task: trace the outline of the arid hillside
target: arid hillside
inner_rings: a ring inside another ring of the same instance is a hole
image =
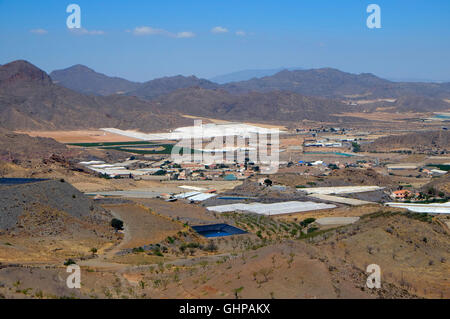
[[[273,75],[260,78],[256,78],[246,81],[227,83],[223,87],[232,92],[242,92],[255,91],[266,92],[276,90],[280,90],[315,96],[334,98],[364,97],[369,99],[376,98],[391,98],[405,96],[417,96],[438,97],[442,99],[450,97],[450,83],[393,82],[378,77],[369,73],[354,74],[345,72],[331,68],[320,68],[322,69],[299,70],[290,71],[286,70],[281,71]]]
[[[365,151],[374,152],[386,152],[398,150],[409,150],[420,153],[435,152],[447,152],[450,148],[450,132],[446,130],[442,130],[438,131],[426,131],[410,133],[402,135],[392,135],[380,138],[369,144],[362,145],[362,149]]]
[[[201,252],[199,248],[193,249],[175,260],[136,250],[125,256],[117,257],[111,262],[103,259],[104,255],[82,262],[83,285],[78,292],[66,292],[61,268],[57,267],[43,269],[34,265],[25,271],[19,267],[11,267],[0,270],[0,279],[6,284],[0,288],[0,293],[9,298],[36,297],[35,293],[39,291],[39,298],[52,298],[70,293],[83,298],[425,298],[448,298],[450,294],[448,282],[449,258],[448,230],[437,220],[426,218],[418,214],[397,213],[385,211],[366,216],[354,224],[311,234],[300,240],[287,240],[283,242],[265,242],[250,236],[243,236],[215,239],[215,246],[231,245],[234,253],[213,254]],[[366,285],[368,274],[365,269],[370,263],[381,266],[381,289],[369,289]],[[17,278],[21,278],[20,289],[12,289]],[[33,276],[25,275],[28,270],[39,274],[39,281]],[[137,267],[125,263],[147,260]],[[175,241],[187,237],[175,235]],[[167,240],[160,243],[162,247],[168,244]],[[29,289],[24,295],[23,288]]]
[[[68,148],[63,144],[59,143],[52,139],[48,138],[34,137],[24,134],[19,134],[4,130],[0,132],[0,160],[15,162],[17,163],[25,160],[38,159],[42,160],[47,158],[54,154],[58,154],[62,155],[69,152]]]
[[[42,130],[55,129],[72,129],[105,127],[136,128],[149,131],[155,131],[179,126],[190,123],[187,119],[175,114],[167,112],[137,98],[120,95],[113,95],[106,97],[84,95],[52,83],[51,78],[43,71],[28,62],[20,60],[6,64],[0,67],[0,126],[11,130],[26,129]]]
[[[89,249],[94,247],[99,249],[113,241],[115,237],[112,228],[109,224],[112,217],[105,211],[68,183],[61,180],[49,180],[47,181],[38,181],[17,185],[0,185],[0,263],[31,262],[62,262],[66,257],[74,258],[89,254]]]
[[[140,86],[140,83],[130,81],[116,77],[110,77],[101,73],[99,73],[83,65],[78,64],[62,70],[55,70],[50,73],[50,76],[53,82],[70,89],[83,94],[108,95],[122,93],[135,89]]]
[[[263,121],[281,121],[288,122],[302,120],[304,119],[322,121],[343,121],[348,119],[334,117],[328,114],[351,111],[351,107],[344,104],[338,101],[324,98],[303,96],[295,93],[279,91],[265,92],[250,92],[243,94],[232,94],[224,90],[211,90],[200,88],[189,88],[178,90],[170,94],[161,97],[153,101],[154,104],[164,109],[185,114],[233,120],[249,119]]]

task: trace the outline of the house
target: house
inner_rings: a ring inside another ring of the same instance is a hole
[[[412,194],[412,192],[408,190],[396,190],[398,191],[394,191],[391,196],[396,199],[404,199],[410,197]]]

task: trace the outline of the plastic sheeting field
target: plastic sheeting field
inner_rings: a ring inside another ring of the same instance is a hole
[[[270,203],[272,204],[257,203],[243,204],[241,203],[225,205],[213,206],[207,207],[208,210],[218,212],[220,213],[236,211],[244,211],[252,213],[267,215],[275,215],[308,211],[326,209],[335,208],[336,205],[312,202],[288,201],[289,202]]]
[[[407,203],[398,203],[390,202],[385,204],[388,205],[386,206],[401,208],[405,208],[413,212],[425,213],[446,214],[450,214],[450,202],[444,203],[419,204]]]
[[[327,201],[335,202],[345,204],[356,206],[363,205],[372,204],[373,202],[366,201],[350,198],[341,197],[329,195],[321,194],[312,194],[308,196],[311,197]]]
[[[379,190],[384,188],[385,187],[373,186],[340,186],[336,187],[318,187],[299,189],[299,191],[303,191],[308,193],[311,194],[345,194],[354,193],[367,192]]]
[[[283,133],[276,129],[265,128],[241,123],[237,123],[217,124],[210,123],[197,126],[180,127],[169,133],[152,133],[148,134],[130,130],[122,130],[114,128],[102,128],[101,130],[112,133],[137,139],[149,141],[166,140],[180,140],[186,138],[212,138],[218,136],[238,136],[249,137],[253,134],[262,134]]]

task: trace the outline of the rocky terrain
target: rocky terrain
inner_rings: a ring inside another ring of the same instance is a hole
[[[204,79],[200,79],[194,76],[187,77],[180,75],[176,76],[166,77],[156,79],[145,82],[140,85],[137,89],[128,92],[125,94],[132,96],[136,96],[140,98],[150,100],[175,91],[179,89],[190,88],[192,87],[208,89],[216,89],[220,86],[210,81]]]
[[[367,111],[386,106],[402,111],[427,111],[448,109],[450,104],[443,100],[449,96],[448,84],[399,83],[387,81],[368,74],[355,75],[332,69],[282,71],[272,76],[221,85],[194,77],[175,76],[152,80],[141,84],[106,76],[79,65],[52,73],[53,79],[40,69],[25,61],[14,61],[0,67],[0,127],[11,129],[45,130],[111,127],[149,131],[163,130],[191,124],[182,114],[231,120],[245,120],[296,122],[304,120],[327,121],[336,123],[353,122],[365,122],[362,118],[335,116],[333,114]],[[394,102],[385,101],[360,104],[342,103],[342,99],[354,99],[350,96],[359,96],[359,99],[394,98]]]
[[[445,154],[450,148],[450,132],[446,130],[442,130],[438,131],[424,131],[411,133],[400,135],[392,135],[379,138],[373,142],[362,146],[363,150],[371,152],[386,152],[398,150],[410,150],[416,153],[430,153],[435,152],[440,153],[444,152]]]
[[[74,258],[82,256],[89,256],[89,250],[93,248],[100,249],[106,247],[116,240],[117,236],[110,225],[111,215],[93,202],[72,186],[63,180],[44,180],[15,185],[0,185],[0,265],[9,265],[17,263],[62,263],[68,258]]]
[[[224,90],[211,90],[200,88],[188,88],[178,90],[170,94],[160,97],[153,102],[157,105],[165,109],[191,115],[234,120],[248,119],[261,121],[274,120],[289,122],[297,120],[317,120],[341,122],[352,119],[343,117],[337,118],[330,114],[348,111],[350,107],[338,101],[324,98],[310,97],[294,93],[281,91],[263,92],[251,92],[243,94],[232,94]]]
[[[19,217],[33,205],[40,205],[53,208],[60,211],[64,211],[73,217],[81,219],[90,215],[98,211],[98,207],[90,200],[83,195],[83,194],[68,183],[63,180],[49,180],[17,185],[0,185],[0,230],[7,230],[13,228],[17,223]]]
[[[441,100],[450,98],[450,83],[393,82],[368,73],[354,74],[331,68],[309,69],[296,68],[292,69],[266,70],[254,70],[251,79],[240,81],[227,81],[219,80],[220,84],[193,76],[186,77],[181,75],[156,79],[141,83],[137,83],[114,77],[109,77],[94,71],[82,65],[77,65],[66,69],[53,71],[51,75],[52,79],[64,86],[83,93],[93,93],[103,95],[116,93],[125,90],[127,94],[149,99],[172,92],[181,88],[198,87],[206,89],[216,89],[221,88],[233,93],[284,91],[310,96],[317,96],[330,98],[361,99],[396,98],[405,99],[420,98],[414,102],[421,104],[420,99],[427,98]],[[241,77],[248,73],[252,73],[252,70],[230,74],[230,78]],[[406,107],[408,103],[400,103]],[[433,107],[428,102],[428,107]]]
[[[25,61],[15,61],[0,67],[0,126],[11,130],[26,129],[72,129],[109,127],[138,128],[150,131],[160,130],[188,124],[187,120],[175,114],[167,112],[137,98],[118,95],[114,95],[106,97],[96,96],[88,96],[54,84],[51,79],[44,71]]]
[[[224,84],[226,89],[233,92],[262,91],[284,90],[301,94],[334,98],[365,98],[369,99],[378,98],[394,98],[404,96],[420,96],[446,98],[450,95],[450,83],[442,83],[394,82],[383,79],[369,73],[354,74],[343,72],[339,70],[331,68],[320,68],[322,69],[298,70],[291,71],[285,70],[281,71],[273,75],[244,81]]]
[[[84,298],[424,298],[448,298],[450,293],[447,280],[449,251],[447,230],[436,220],[422,220],[419,214],[406,214],[386,211],[368,215],[356,223],[312,235],[300,240],[286,240],[282,242],[267,242],[263,245],[256,236],[238,236],[213,240],[218,247],[233,246],[233,254],[223,254],[216,256],[202,252],[200,248],[193,249],[185,256],[174,260],[169,257],[160,257],[141,251],[131,252],[127,258],[116,258],[116,263],[105,263],[102,273],[92,269],[100,266],[101,257],[88,260],[86,266],[82,267],[83,284],[81,289],[74,292],[66,290],[61,267],[49,267],[45,269],[31,265],[26,267],[12,266],[0,268],[0,294],[8,298],[54,298],[60,296]],[[366,266],[373,263],[378,264],[382,272],[382,289],[367,289],[366,284]],[[148,260],[139,266],[122,265],[119,269],[117,262],[122,263],[133,260]],[[160,247],[174,245],[165,240]],[[175,236],[175,243],[183,237]]]
[[[104,95],[119,94],[133,90],[140,86],[140,83],[130,81],[116,77],[110,77],[101,73],[99,73],[83,65],[78,64],[65,69],[52,71],[49,75],[54,83],[84,94]]]
[[[0,132],[0,160],[8,161],[18,163],[33,159],[37,159],[41,160],[49,157],[54,154],[63,155],[69,153],[69,149],[63,144],[59,143],[52,139],[39,137],[31,137],[25,134],[19,134],[4,130]]]

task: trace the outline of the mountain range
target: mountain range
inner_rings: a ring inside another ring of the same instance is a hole
[[[137,128],[148,130],[155,130],[164,129],[186,123],[186,119],[178,115],[169,113],[157,108],[152,104],[135,97],[121,95],[95,96],[82,94],[53,83],[50,77],[45,72],[26,61],[20,60],[0,66],[0,126],[11,130],[26,129],[71,129],[108,127]]]
[[[104,95],[119,94],[137,89],[140,85],[140,83],[130,81],[116,77],[110,77],[101,73],[99,73],[83,65],[78,64],[69,68],[61,70],[56,70],[50,73],[50,76],[55,83],[78,92],[86,94]]]
[[[229,83],[224,85],[225,89],[231,92],[237,92],[260,91],[265,92],[275,90],[283,90],[301,94],[333,98],[347,99],[351,98],[358,99],[395,98],[407,95],[421,96],[441,98],[448,98],[450,95],[450,83],[429,83],[407,82],[394,82],[383,79],[369,73],[355,74],[348,73],[332,68],[320,68],[322,69],[300,70],[291,71],[285,70],[281,71],[271,76],[253,79],[246,81]]]
[[[311,69],[307,70],[297,68],[280,70],[259,70],[263,74],[272,72],[275,74],[259,77],[254,77],[248,80],[229,82],[220,84],[212,81],[191,76],[184,76],[180,75],[160,78],[141,83],[132,82],[114,77],[109,77],[82,66],[78,65],[63,70],[53,71],[50,75],[54,82],[81,93],[88,93],[100,95],[106,95],[120,93],[145,99],[150,100],[182,88],[197,87],[208,89],[222,89],[231,93],[266,92],[278,90],[305,95],[350,100],[365,99],[369,100],[376,99],[397,98],[407,96],[418,96],[430,98],[445,99],[450,99],[450,82],[443,83],[415,82],[394,82],[381,78],[369,73],[353,74],[330,68]],[[251,74],[253,70],[231,73],[228,79],[237,78]],[[218,81],[224,82],[224,77]]]
[[[111,127],[149,131],[165,130],[183,125],[192,125],[192,121],[182,115],[191,115],[240,121],[246,120],[295,122],[309,120],[337,122],[355,120],[350,117],[336,117],[332,114],[371,111],[379,107],[388,106],[395,111],[415,111],[426,112],[448,110],[450,105],[445,99],[450,99],[450,83],[400,83],[387,81],[370,74],[352,74],[333,69],[297,70],[292,71],[284,70],[270,76],[222,85],[192,76],[178,76],[162,78],[140,83],[109,77],[79,65],[65,70],[52,72],[55,79],[27,61],[19,60],[0,66],[0,127],[12,130],[25,129],[69,129]],[[347,103],[352,100],[366,99],[366,103]],[[380,97],[393,99],[388,101],[380,100],[369,101]]]
[[[273,75],[283,70],[290,70],[288,71],[297,70],[302,70],[303,68],[298,67],[286,68],[282,68],[270,69],[251,69],[239,71],[221,75],[216,76],[209,79],[211,81],[220,84],[225,84],[231,82],[246,81],[255,78],[259,78]]]

